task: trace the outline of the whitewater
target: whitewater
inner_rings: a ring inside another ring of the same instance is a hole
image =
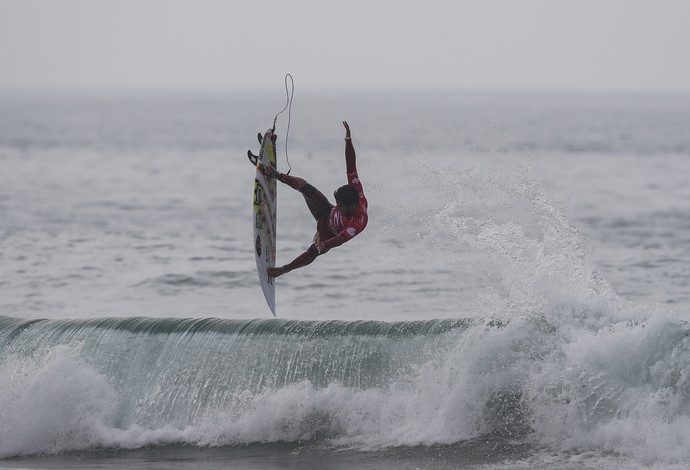
[[[690,116],[688,97],[612,95],[361,93],[346,96],[311,94],[295,105],[290,144],[292,170],[327,193],[345,178],[341,120],[351,124],[360,174],[370,205],[370,225],[360,237],[277,281],[278,319],[271,318],[256,278],[250,235],[252,168],[244,155],[271,118],[271,96],[3,97],[0,119],[0,213],[0,468],[70,468],[77,459],[102,468],[132,468],[147,462],[162,468],[285,467],[321,466],[351,468],[686,468],[690,461],[690,241],[688,231],[690,145],[684,124]],[[282,186],[279,196],[278,263],[287,263],[309,245],[314,226],[300,196]]]

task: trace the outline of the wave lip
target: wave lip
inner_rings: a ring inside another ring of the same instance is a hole
[[[228,335],[278,335],[323,336],[351,335],[364,336],[383,336],[398,337],[424,335],[435,335],[459,328],[467,328],[477,321],[470,319],[450,319],[394,322],[372,321],[341,321],[337,320],[323,321],[274,319],[234,320],[211,318],[159,318],[137,317],[121,318],[117,317],[93,319],[65,320],[25,320],[20,318],[0,316],[0,333],[10,336],[25,332],[29,327],[60,335],[71,335],[83,330],[104,330],[146,334],[175,334],[218,333]]]

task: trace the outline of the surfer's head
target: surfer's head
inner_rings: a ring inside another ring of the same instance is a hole
[[[343,215],[347,216],[353,214],[359,208],[359,193],[357,189],[350,185],[343,185],[334,192],[334,196],[336,201],[336,207],[340,212]]]

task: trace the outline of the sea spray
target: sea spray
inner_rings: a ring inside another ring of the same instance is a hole
[[[689,461],[690,453],[685,445],[690,434],[690,327],[674,314],[659,312],[643,321],[619,322],[596,331],[586,330],[568,331],[568,338],[562,337],[563,346],[554,352],[540,367],[534,369],[527,389],[535,433],[542,442],[561,449],[600,449],[629,455],[646,462],[663,461]]]

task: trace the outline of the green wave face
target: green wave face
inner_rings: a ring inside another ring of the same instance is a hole
[[[78,358],[106,379],[123,396],[128,396],[132,404],[126,413],[153,426],[167,424],[186,425],[214,410],[232,409],[234,400],[244,392],[253,395],[306,381],[319,389],[334,383],[359,389],[384,388],[413,375],[415,370],[439,352],[451,347],[456,338],[473,323],[468,320],[443,320],[387,323],[371,321],[293,321],[281,319],[258,320],[116,318],[81,320],[25,320],[0,316],[0,356],[6,360],[46,361],[56,347],[69,347]]]

